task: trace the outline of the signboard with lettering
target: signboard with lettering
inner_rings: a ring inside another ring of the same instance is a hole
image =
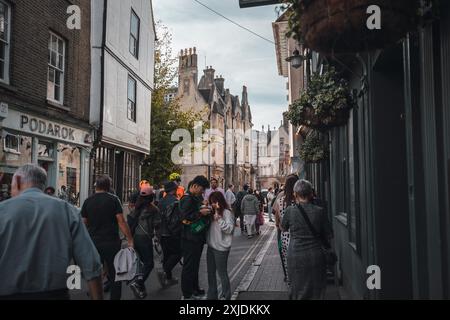
[[[3,127],[12,130],[16,131],[19,133],[26,133],[32,136],[38,136],[67,143],[85,146],[89,146],[89,142],[90,132],[60,123],[25,114],[11,109],[7,118],[3,122]]]
[[[255,7],[260,6],[270,5],[277,4],[281,2],[280,0],[239,0],[239,4],[241,8]]]

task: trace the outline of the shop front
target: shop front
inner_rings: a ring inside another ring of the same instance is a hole
[[[1,135],[0,158],[0,184],[1,190],[0,201],[10,197],[12,175],[21,166],[30,163],[38,164],[45,169],[48,175],[48,186],[56,189],[56,196],[67,200],[78,207],[87,197],[89,182],[89,165],[92,143],[91,133],[89,129],[66,124],[59,120],[52,120],[8,108],[3,103],[4,111],[0,120]]]

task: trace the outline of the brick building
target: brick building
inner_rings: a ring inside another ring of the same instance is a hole
[[[0,121],[1,135],[0,158],[0,171],[2,198],[8,197],[12,175],[19,166],[32,162],[40,165],[47,170],[49,178],[48,184],[58,190],[63,186],[67,186],[75,203],[87,197],[89,174],[89,159],[92,143],[92,130],[89,124],[90,84],[90,26],[91,18],[89,1],[46,0],[38,1],[16,0],[0,0]],[[76,5],[80,10],[81,29],[69,29],[67,22],[73,13],[67,13],[70,5]]]

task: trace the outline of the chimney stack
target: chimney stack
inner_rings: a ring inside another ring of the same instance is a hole
[[[220,77],[216,77],[216,79],[214,81],[217,88],[220,94],[223,95],[224,93],[224,84],[225,80],[221,74]]]
[[[211,88],[214,82],[215,71],[212,66],[208,66],[210,67],[206,67],[206,68],[204,71],[205,81],[205,85],[207,88]]]
[[[180,61],[180,70],[185,69],[193,68],[197,68],[198,58],[196,51],[196,50],[195,46],[194,48],[190,48],[182,50],[181,50],[179,59]]]

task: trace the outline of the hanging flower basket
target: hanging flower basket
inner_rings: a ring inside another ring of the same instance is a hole
[[[347,124],[349,113],[355,103],[348,84],[345,80],[339,78],[334,68],[332,68],[320,76],[319,72],[313,74],[306,90],[301,93],[300,98],[291,105],[287,117],[294,126],[306,126],[321,131],[326,131],[334,127],[342,126]]]
[[[303,40],[305,46],[323,54],[340,53],[350,53],[381,49],[398,41],[417,25],[418,17],[419,0],[285,0],[291,4],[290,33],[294,38]],[[368,12],[368,8],[373,5],[378,6],[381,10],[381,29],[370,30],[367,25],[368,20],[374,12]]]
[[[328,159],[329,153],[327,148],[322,138],[320,133],[316,131],[311,131],[313,132],[309,133],[300,149],[300,157],[304,162],[308,164],[313,163],[319,163],[324,160]]]

